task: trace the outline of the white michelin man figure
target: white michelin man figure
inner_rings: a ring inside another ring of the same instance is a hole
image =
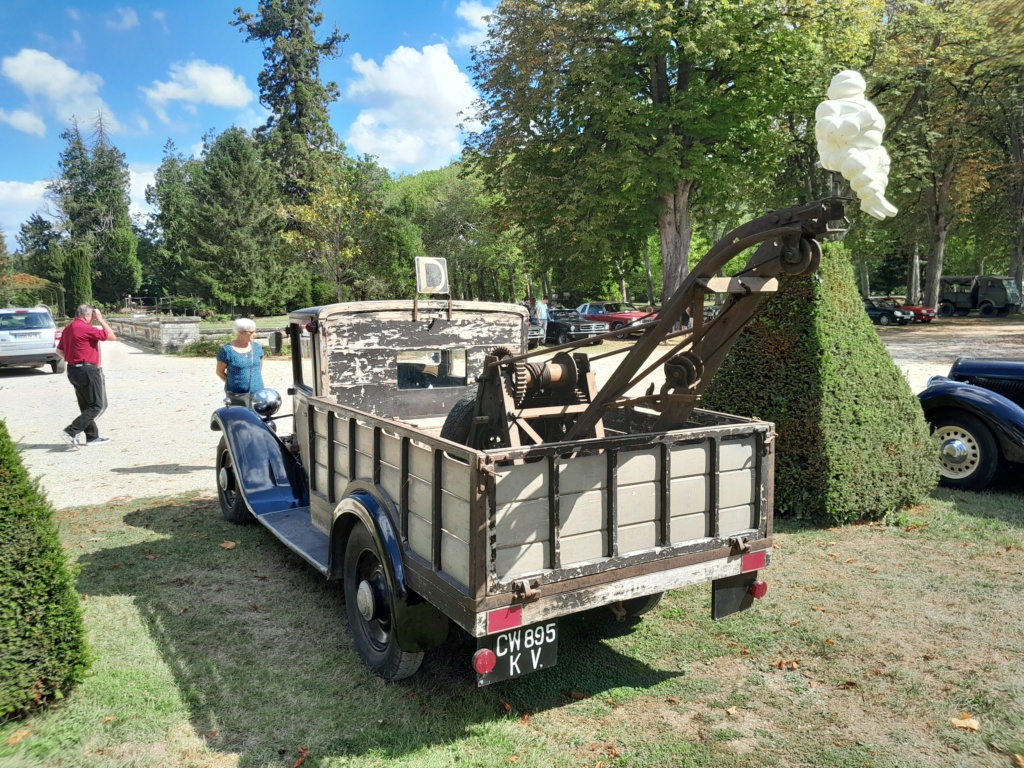
[[[857,71],[846,70],[833,77],[827,92],[828,98],[817,107],[815,132],[822,168],[843,174],[861,201],[861,210],[878,219],[894,216],[898,210],[885,199],[890,159],[882,143],[885,120],[872,103],[865,98],[866,82]]]

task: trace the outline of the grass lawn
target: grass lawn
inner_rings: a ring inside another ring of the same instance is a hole
[[[780,524],[767,597],[745,613],[715,624],[709,617],[709,587],[671,592],[658,609],[635,624],[618,622],[604,610],[562,620],[558,665],[552,670],[478,690],[468,664],[474,644],[459,632],[427,657],[418,676],[387,685],[361,666],[342,617],[343,595],[259,526],[237,527],[223,521],[213,498],[178,498],[60,511],[62,540],[81,569],[79,580],[94,662],[88,679],[58,706],[0,727],[0,766],[129,766],[294,766],[307,749],[303,766],[556,766],[597,768],[820,766],[850,767],[1014,766],[1024,752],[1024,515],[1020,483],[988,494],[937,492],[934,501],[891,523],[818,530]]]

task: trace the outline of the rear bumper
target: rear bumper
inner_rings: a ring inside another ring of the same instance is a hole
[[[29,366],[41,365],[55,361],[60,359],[54,350],[49,352],[37,352],[17,354],[0,353],[0,368],[8,367]]]

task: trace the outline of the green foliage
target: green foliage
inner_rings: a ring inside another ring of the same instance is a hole
[[[198,161],[188,159],[179,152],[171,140],[164,146],[164,158],[155,173],[154,184],[146,188],[146,201],[156,209],[155,215],[150,219],[140,240],[139,258],[144,268],[144,295],[159,296],[176,295],[188,289],[184,268],[188,261],[192,217],[191,212],[195,203],[190,184],[192,171],[199,165]]]
[[[95,256],[94,265],[96,276],[94,280],[94,291],[98,300],[114,305],[118,305],[125,295],[137,293],[141,284],[142,266],[137,256],[138,240],[132,227],[118,227],[103,237],[104,248]]]
[[[198,341],[182,346],[177,353],[179,356],[198,357],[215,357],[223,346],[231,341],[233,337],[229,335],[219,337],[205,336],[201,337]]]
[[[255,132],[268,158],[276,165],[283,183],[285,195],[292,200],[305,198],[309,184],[317,177],[314,166],[317,152],[337,150],[338,140],[329,122],[329,105],[339,97],[339,89],[335,82],[322,83],[320,79],[320,60],[337,58],[348,36],[340,34],[337,27],[322,41],[316,40],[316,30],[323,21],[323,14],[316,11],[320,0],[269,0],[258,4],[258,16],[235,8],[236,19],[230,23],[246,32],[246,40],[263,43],[264,67],[258,76],[261,103],[272,112],[267,123]]]
[[[285,264],[280,256],[283,245],[280,236],[282,221],[275,211],[279,199],[273,170],[261,157],[254,142],[242,128],[227,129],[207,144],[202,162],[191,171],[190,182],[194,203],[187,209],[190,219],[187,229],[190,242],[188,276],[202,295],[223,309],[254,315],[275,314],[285,310],[308,281],[300,264]]]
[[[0,420],[0,720],[22,713],[50,699],[61,696],[82,679],[88,666],[84,626],[78,597],[53,517],[53,509],[28,476],[4,423]]]
[[[65,261],[66,268],[64,281],[66,313],[73,316],[75,308],[82,304],[91,304],[93,300],[92,283],[92,270],[88,250],[82,245],[74,248],[66,254]]]
[[[819,275],[788,279],[762,312],[744,330],[703,399],[704,407],[773,421],[777,426],[775,501],[778,514],[827,524],[877,518],[920,501],[937,483],[935,452],[919,403],[873,329],[857,292],[852,269],[842,247],[827,247]]]
[[[65,255],[60,242],[60,234],[51,223],[35,212],[21,227],[17,239],[23,255],[22,269],[28,273],[55,282],[63,282],[65,269]]]

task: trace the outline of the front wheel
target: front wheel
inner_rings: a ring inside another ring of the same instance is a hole
[[[878,324],[882,326],[888,326],[891,322],[891,318],[887,315],[880,315],[878,318]]]
[[[347,616],[355,647],[362,661],[377,674],[389,681],[404,679],[414,674],[420,667],[424,654],[404,651],[398,645],[394,623],[393,597],[376,544],[364,525],[359,523],[354,528],[347,543],[344,558],[344,590]]]
[[[246,524],[254,522],[254,517],[247,507],[239,487],[234,464],[226,439],[222,436],[217,449],[217,462],[216,460],[218,497],[224,519],[235,524]]]
[[[997,307],[990,303],[984,303],[979,308],[979,314],[984,318],[994,318],[998,313]]]
[[[567,332],[563,330],[558,333],[556,341],[557,345],[563,345],[569,343],[569,337]]]
[[[999,466],[1000,458],[996,441],[988,427],[978,419],[968,414],[956,411],[943,411],[929,416],[940,445],[939,454],[940,482],[949,487],[974,491],[983,489],[991,482]]]
[[[611,331],[617,331],[623,328],[625,326],[621,323],[617,322],[611,326]],[[615,339],[620,340],[626,339],[628,334],[622,333],[615,335]]]

